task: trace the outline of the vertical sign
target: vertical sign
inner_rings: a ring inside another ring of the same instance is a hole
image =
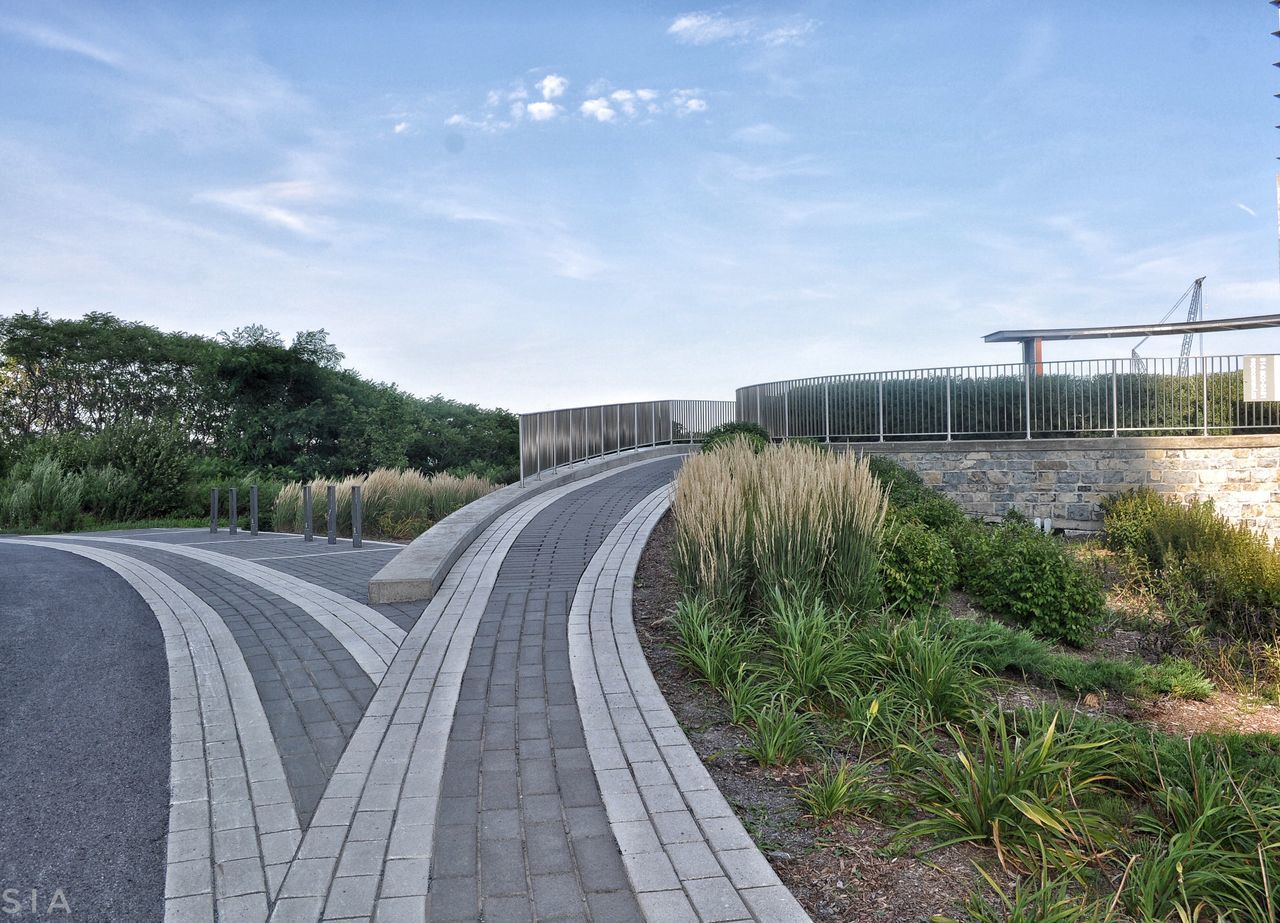
[[[1277,386],[1277,369],[1279,356],[1274,355],[1249,355],[1243,357],[1244,369],[1244,401],[1273,401],[1280,400],[1280,390]]]

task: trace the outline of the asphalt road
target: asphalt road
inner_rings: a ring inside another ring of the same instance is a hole
[[[168,678],[162,631],[150,609],[122,579],[98,564],[68,553],[0,543],[0,920],[148,921],[162,919],[168,799],[169,741]],[[72,913],[63,913],[58,893]]]

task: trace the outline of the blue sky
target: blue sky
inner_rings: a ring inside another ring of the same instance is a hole
[[[738,385],[790,376],[1016,360],[1016,347],[981,343],[996,328],[1156,322],[1197,275],[1206,275],[1207,316],[1278,312],[1275,182],[1280,81],[1273,9],[1261,0],[1097,3],[952,2],[940,3],[673,4],[3,3],[0,12],[0,314],[38,307],[60,317],[98,309],[162,327],[207,334],[257,322],[284,332],[325,326],[359,371],[415,391],[523,410],[650,397],[729,398]],[[1280,352],[1280,332],[1212,337],[1207,352]],[[1048,345],[1050,358],[1127,355],[1131,342]],[[1148,343],[1148,355],[1176,354],[1177,340]]]

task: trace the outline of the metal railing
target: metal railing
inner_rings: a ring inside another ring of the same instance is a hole
[[[817,377],[747,386],[736,391],[737,420],[759,423],[776,439],[806,437],[835,442],[1070,437],[1280,431],[1280,402],[1245,402],[1241,356],[1192,357],[1180,375],[1178,358],[1145,359],[1145,371],[1128,359],[1061,361],[1028,365],[1020,363],[909,370]]]
[[[735,401],[663,400],[600,405],[523,414],[519,418],[521,480],[566,465],[627,450],[660,445],[698,442],[710,428],[735,420]]]

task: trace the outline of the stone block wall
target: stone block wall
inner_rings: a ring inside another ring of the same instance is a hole
[[[1220,513],[1280,540],[1280,435],[1213,437],[1148,437],[853,444],[851,450],[886,455],[920,474],[925,481],[957,501],[970,513],[994,518],[1013,508],[1031,517],[1052,517],[1055,527],[1089,531],[1102,528],[1101,498],[1133,486],[1147,486],[1176,499],[1211,498]]]

